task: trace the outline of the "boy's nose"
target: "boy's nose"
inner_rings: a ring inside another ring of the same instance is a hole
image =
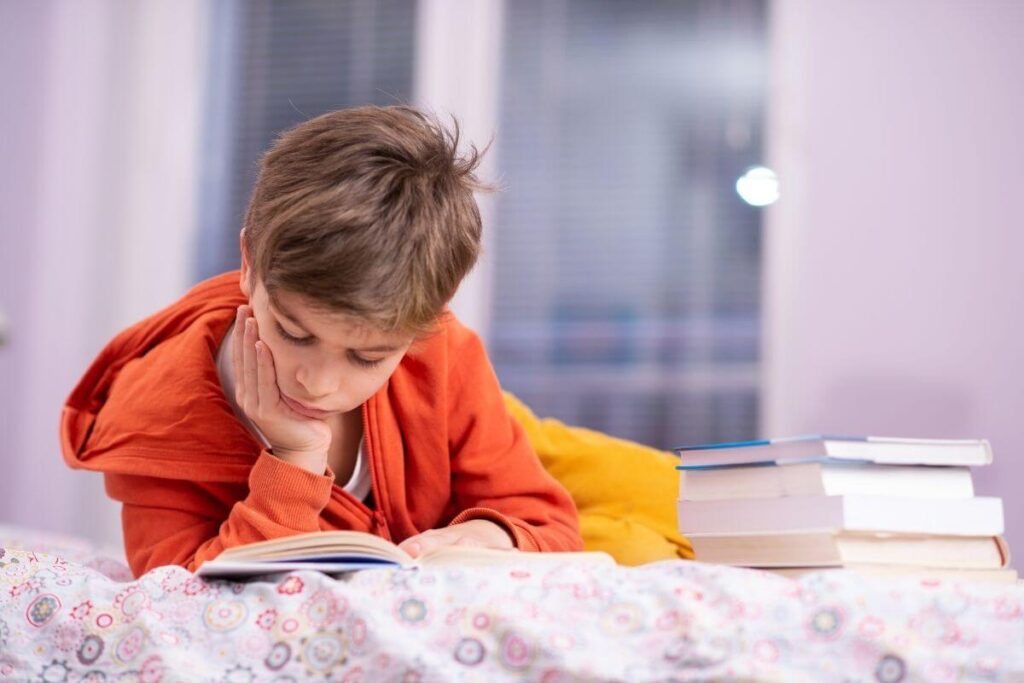
[[[307,395],[303,399],[316,406],[323,407],[322,403],[335,393],[340,385],[340,373],[334,372],[327,368],[317,368],[303,367],[298,369],[296,379]]]

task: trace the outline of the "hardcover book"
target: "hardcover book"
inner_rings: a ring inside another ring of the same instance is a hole
[[[868,462],[893,465],[976,466],[992,463],[992,451],[988,440],[958,440],[814,435],[765,440],[686,446],[675,449],[682,459],[681,470],[756,464],[779,464],[827,459]]]

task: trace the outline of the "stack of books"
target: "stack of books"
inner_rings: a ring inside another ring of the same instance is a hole
[[[791,577],[825,569],[851,569],[870,574],[921,576],[1016,582],[1018,573],[1010,567],[1010,552],[1002,536],[1004,525],[1002,501],[998,498],[975,496],[970,467],[990,465],[993,455],[988,441],[809,436],[775,440],[704,445],[675,449],[682,459],[678,517],[680,532],[691,540],[698,561],[772,570]]]

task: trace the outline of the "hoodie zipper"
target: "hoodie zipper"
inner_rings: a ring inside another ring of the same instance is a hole
[[[366,455],[371,473],[371,489],[375,505],[375,509],[371,511],[373,519],[374,533],[388,540],[392,539],[386,516],[382,509],[383,502],[381,494],[384,485],[381,472],[383,465],[378,466],[374,458],[372,440],[370,436],[371,432],[369,428],[369,403],[372,397],[362,404],[361,414],[363,421],[363,436],[366,449]],[[369,511],[369,507],[362,505]]]
[[[381,508],[381,498],[379,494],[381,486],[378,475],[378,469],[375,465],[370,436],[367,400],[361,407],[361,414],[363,425],[363,440],[367,462],[370,469],[371,479],[371,490],[377,509],[371,509],[364,503],[335,483],[334,487],[336,496],[353,508],[369,521],[372,533],[388,540],[392,540],[386,517]]]

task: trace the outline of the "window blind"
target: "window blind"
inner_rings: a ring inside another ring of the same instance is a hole
[[[767,52],[765,4],[759,0],[692,0],[685,2],[570,0],[519,0],[507,4],[499,162],[504,190],[498,198],[495,256],[495,299],[491,351],[501,382],[540,413],[665,448],[693,442],[752,437],[756,432],[759,330],[760,214],[737,196],[733,185],[747,167],[761,162]]]
[[[204,151],[205,158],[200,199],[200,234],[198,276],[204,278],[238,266],[238,235],[256,174],[258,160],[277,134],[304,120],[335,109],[368,104],[405,104],[411,101],[416,7],[414,0],[231,0],[210,4],[212,33]]]

